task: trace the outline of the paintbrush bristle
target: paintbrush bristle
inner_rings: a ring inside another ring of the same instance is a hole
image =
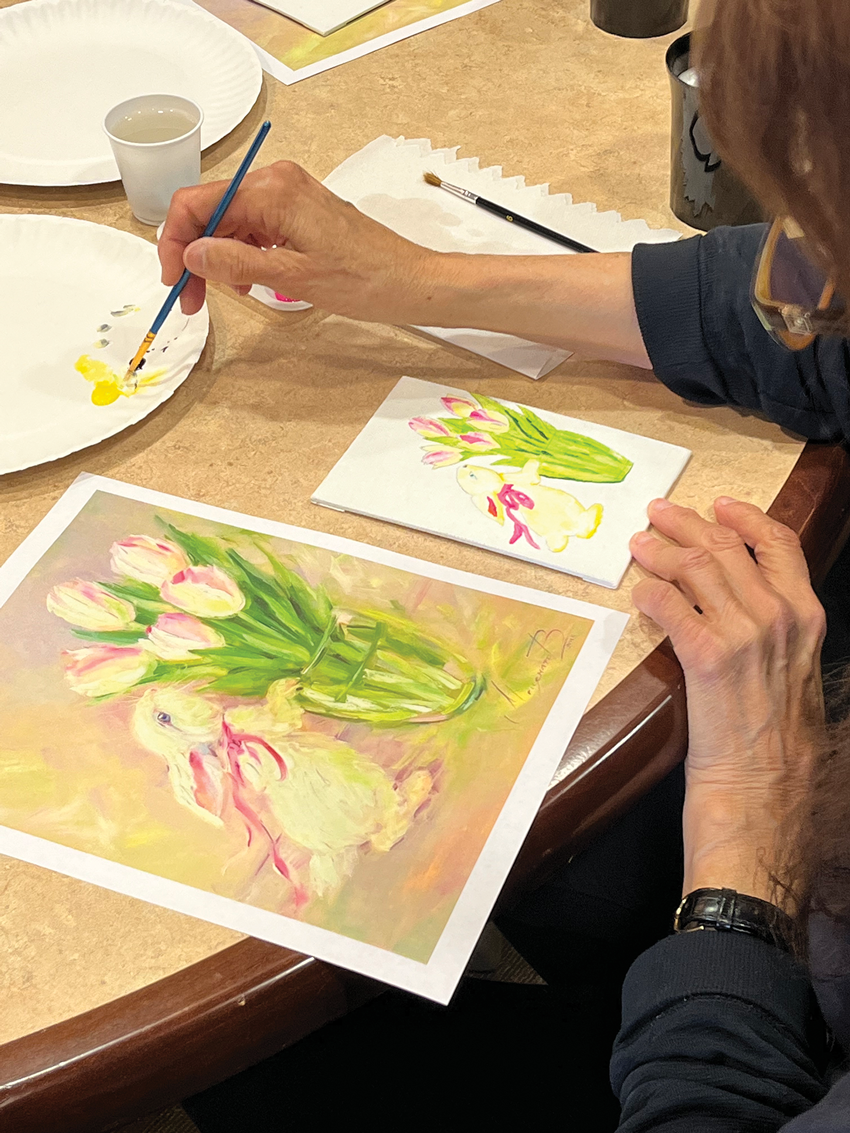
[[[441,179],[435,174],[431,172],[425,172],[423,176],[425,181],[429,184],[437,187],[441,187],[442,183]]]

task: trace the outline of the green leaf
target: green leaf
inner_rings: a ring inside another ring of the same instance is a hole
[[[119,645],[129,645],[136,644],[145,639],[145,635],[140,626],[137,630],[95,631],[89,631],[73,627],[72,632],[76,637],[86,641]]]
[[[526,406],[521,406],[522,417],[524,422],[544,441],[550,440],[559,430],[555,427],[542,420],[539,416]]]
[[[219,692],[234,696],[253,697],[261,697],[266,695],[269,687],[279,677],[264,671],[260,671],[253,669],[236,670],[210,681],[206,687],[211,691]]]
[[[377,623],[374,628],[373,635],[361,662],[354,671],[339,695],[340,700],[344,699],[351,689],[356,686],[375,655],[385,628],[382,623]]]
[[[312,589],[297,572],[287,567],[277,558],[269,554],[268,557],[277,581],[286,594],[288,600],[301,617],[315,632],[322,634],[333,614],[333,606],[324,588],[319,586]]]
[[[188,533],[181,530],[160,517],[156,517],[157,521],[171,540],[182,549],[193,565],[215,565],[225,568],[227,564],[226,554],[217,538]]]
[[[120,583],[108,581],[99,583],[101,587],[115,596],[129,600],[133,602],[142,601],[158,603],[162,603],[161,595],[158,588],[151,584],[126,578]]]

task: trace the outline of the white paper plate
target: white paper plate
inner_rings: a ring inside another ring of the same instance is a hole
[[[202,147],[208,147],[231,131],[252,108],[262,85],[262,69],[251,44],[230,27],[199,8],[167,0],[29,0],[0,11],[0,182],[23,185],[82,185],[118,180],[118,173],[108,141],[101,128],[105,113],[119,102],[143,93],[169,93],[191,98],[203,108]]]
[[[141,374],[165,367],[163,378],[128,397],[122,396],[111,405],[95,406],[91,399],[93,385],[74,369],[80,355],[98,358],[122,374],[169,291],[161,283],[156,247],[138,237],[103,225],[46,215],[0,215],[0,444],[0,475],[52,460],[98,442],[141,420],[167,399],[186,378],[203,350],[210,325],[206,307],[189,319],[175,307],[157,338]],[[111,314],[129,304],[140,310],[117,318]],[[105,338],[110,345],[98,349],[93,343]]]

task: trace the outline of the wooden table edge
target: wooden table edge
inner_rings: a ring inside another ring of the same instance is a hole
[[[38,1133],[61,1128],[64,1133],[95,1133],[201,1090],[262,1059],[380,993],[382,985],[271,944],[249,938],[150,985],[84,1013],[0,1046],[0,1126],[8,1133]],[[586,761],[550,788],[510,876],[501,903],[520,887],[529,885],[627,809],[684,757],[687,739],[683,677],[668,642],[664,642],[584,717],[565,755],[565,762],[584,752]],[[822,578],[846,538],[850,516],[850,457],[842,446],[808,443],[769,513],[798,531],[815,579]]]

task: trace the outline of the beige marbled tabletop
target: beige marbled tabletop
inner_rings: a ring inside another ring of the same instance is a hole
[[[695,453],[673,496],[705,512],[720,491],[768,506],[792,469],[802,445],[773,426],[727,409],[690,408],[643,371],[573,358],[537,385],[487,361],[401,329],[354,323],[316,311],[283,315],[216,287],[210,296],[211,332],[206,352],[186,383],[154,415],[120,435],[63,460],[0,478],[0,561],[4,560],[82,470],[218,505],[345,536],[501,579],[628,609],[634,566],[616,593],[549,570],[386,524],[313,506],[309,496],[402,373],[482,391],[682,444]],[[665,40],[631,41],[606,36],[589,24],[587,0],[504,0],[496,5],[288,88],[268,78],[249,118],[203,157],[203,179],[230,177],[263,117],[275,123],[262,159],[292,158],[322,178],[341,160],[382,133],[427,138],[537,183],[657,226],[683,228],[668,209],[669,94],[664,65]],[[0,857],[0,1042],[26,1034],[155,981],[239,939],[236,933]],[[153,232],[133,221],[120,184],[39,190],[0,186],[0,212],[47,212],[105,223],[152,240]],[[643,619],[634,615],[597,696],[611,688],[656,645],[661,635]]]

